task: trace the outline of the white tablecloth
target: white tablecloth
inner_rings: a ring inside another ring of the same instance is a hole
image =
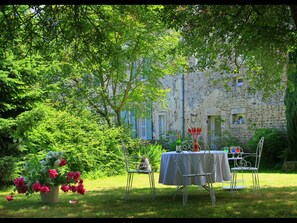
[[[180,172],[178,169],[176,160],[178,159],[179,154],[174,151],[162,153],[160,166],[159,183],[167,185],[183,185],[183,180]],[[231,176],[227,153],[223,151],[217,151],[211,150],[210,152],[214,157],[214,172],[212,175],[212,182],[218,182],[229,181],[231,180]],[[190,162],[186,165],[192,165],[197,162],[198,156],[202,156],[204,154],[201,152],[184,151],[184,155],[186,156],[185,162]],[[193,177],[188,183],[198,185],[205,184],[205,178]]]

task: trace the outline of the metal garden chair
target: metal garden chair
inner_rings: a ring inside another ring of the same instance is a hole
[[[129,196],[132,190],[132,186],[133,182],[134,174],[146,174],[148,175],[151,192],[152,198],[155,199],[155,189],[154,172],[151,168],[149,161],[147,158],[136,156],[138,157],[130,157],[127,147],[122,142],[122,147],[126,169],[127,173],[128,173],[127,178],[126,189],[126,193],[125,198],[129,198]],[[143,159],[142,161],[141,163],[141,159]]]

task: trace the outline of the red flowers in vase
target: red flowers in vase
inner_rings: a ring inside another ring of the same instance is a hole
[[[198,128],[200,127],[196,128],[195,127],[193,128],[188,128],[188,132],[190,133],[193,140],[196,141],[197,141],[201,132],[202,128]]]
[[[7,197],[8,202],[13,200],[13,195],[16,191],[20,194],[25,194],[27,197],[36,192],[41,192],[46,193],[50,192],[51,188],[56,186],[60,186],[60,189],[65,192],[72,191],[83,195],[87,192],[83,184],[83,179],[81,179],[80,171],[73,172],[66,168],[62,168],[68,164],[66,160],[62,158],[62,152],[57,152],[49,151],[44,160],[39,161],[38,157],[34,157],[25,163],[22,176],[15,179],[14,182],[15,187]]]
[[[198,143],[198,139],[201,132],[202,128],[198,128],[200,127],[196,128],[188,128],[188,132],[190,133],[193,140],[194,140],[193,149],[194,152],[198,152],[200,149],[200,147]]]

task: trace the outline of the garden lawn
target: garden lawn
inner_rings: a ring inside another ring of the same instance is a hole
[[[189,187],[189,199],[186,206],[182,206],[182,193],[177,194],[176,198],[173,201],[173,196],[175,192],[175,186],[167,186],[158,183],[159,174],[155,172],[156,190],[156,200],[151,200],[148,176],[140,174],[134,176],[133,189],[129,199],[127,200],[123,199],[125,193],[126,175],[104,178],[93,180],[85,180],[84,184],[87,191],[85,195],[70,192],[66,193],[60,190],[59,199],[59,203],[49,204],[40,203],[40,194],[35,194],[31,197],[27,198],[23,195],[15,193],[13,201],[8,202],[5,197],[10,193],[10,189],[0,190],[0,218],[297,218],[297,174],[269,173],[259,173],[261,190],[255,191],[252,188],[252,181],[251,174],[244,174],[245,183],[246,189],[233,192],[226,190],[222,190],[222,183],[215,183],[216,206],[212,206],[209,194],[205,190],[195,186]],[[77,203],[70,203],[71,200],[77,200]]]

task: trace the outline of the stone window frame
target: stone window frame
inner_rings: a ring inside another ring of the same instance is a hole
[[[247,123],[247,116],[246,109],[241,107],[242,108],[237,108],[231,109],[231,112],[230,123],[232,127],[239,126],[245,126]],[[240,117],[244,118],[243,119],[243,121],[240,121]]]
[[[159,137],[157,137],[159,140],[162,135],[159,134],[161,133],[160,126],[160,116],[163,116],[164,117],[164,121],[163,123],[164,125],[162,129],[164,129],[163,134],[164,135],[165,135],[167,131],[167,127],[166,122],[167,122],[166,111],[160,111],[159,113],[158,111],[157,118],[157,136]]]
[[[236,76],[238,77],[233,77],[232,80],[232,86],[235,87],[240,87],[244,85],[244,80],[243,76]]]

